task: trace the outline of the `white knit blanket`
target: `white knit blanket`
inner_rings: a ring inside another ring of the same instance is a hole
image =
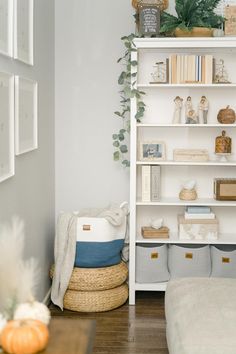
[[[173,280],[168,283],[165,300],[165,307],[167,323],[167,337],[169,352],[171,354],[236,354],[236,279],[212,278],[185,278]]]
[[[74,265],[76,250],[77,224],[77,219],[80,217],[95,217],[104,218],[114,226],[119,226],[126,222],[126,217],[128,212],[127,203],[124,203],[122,207],[118,207],[112,206],[105,209],[84,209],[76,213],[61,213],[58,218],[55,241],[54,247],[55,269],[52,284],[51,298],[52,302],[63,310],[63,299],[68,286]]]

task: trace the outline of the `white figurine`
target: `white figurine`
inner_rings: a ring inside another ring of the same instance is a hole
[[[197,124],[199,123],[198,116],[195,111],[196,110],[191,109],[190,111],[189,109],[186,119],[186,124]]]
[[[180,96],[176,96],[174,100],[175,104],[175,109],[172,123],[175,124],[180,124],[181,122],[181,113],[183,104],[183,100]]]
[[[199,120],[201,124],[207,124],[207,119],[209,107],[209,102],[206,97],[207,96],[202,96],[200,102],[198,106],[198,112]]]
[[[185,103],[185,118],[187,123],[187,120],[188,114],[190,110],[193,110],[192,101],[191,97],[189,96],[188,96]]]

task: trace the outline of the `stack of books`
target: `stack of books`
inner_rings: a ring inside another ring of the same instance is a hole
[[[215,214],[212,212],[210,207],[206,206],[190,206],[186,207],[185,213],[184,215],[185,219],[196,220],[200,220],[205,219],[203,220],[215,219]]]
[[[208,84],[212,84],[213,80],[213,60],[214,60],[212,55],[178,55],[174,54],[169,56],[169,79],[171,84],[182,84],[191,83]]]
[[[142,168],[142,192],[141,190],[142,195],[141,196],[142,202],[151,202],[159,201],[161,196],[160,193],[161,193],[160,188],[160,182],[161,175],[160,166],[158,165],[143,165]]]

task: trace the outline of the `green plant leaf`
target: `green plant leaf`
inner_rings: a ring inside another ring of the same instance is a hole
[[[125,167],[130,167],[130,162],[127,160],[123,160],[122,163]]]
[[[128,151],[127,145],[121,145],[120,147],[120,151],[123,153],[127,153]]]
[[[118,134],[118,137],[119,141],[123,141],[125,139],[124,134]]]
[[[113,157],[114,161],[119,161],[120,157],[120,152],[119,151],[115,151],[113,154]]]
[[[119,147],[120,145],[119,141],[115,140],[117,141],[114,141],[113,146],[115,147]]]
[[[114,113],[114,114],[120,117],[121,115],[121,113],[117,111],[115,112]]]
[[[127,131],[125,129],[121,129],[119,132],[121,134],[123,134]]]
[[[131,62],[131,66],[137,66],[138,64],[139,63],[135,60],[134,60],[132,61]]]
[[[112,136],[113,140],[119,139],[118,138],[118,134],[113,134]]]

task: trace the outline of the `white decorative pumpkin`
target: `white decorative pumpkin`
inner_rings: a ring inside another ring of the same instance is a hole
[[[36,301],[32,301],[32,302],[23,303],[18,305],[14,313],[14,318],[15,320],[26,319],[33,319],[38,320],[42,322],[47,325],[49,324],[50,320],[51,317],[50,312],[46,305],[42,303]]]

